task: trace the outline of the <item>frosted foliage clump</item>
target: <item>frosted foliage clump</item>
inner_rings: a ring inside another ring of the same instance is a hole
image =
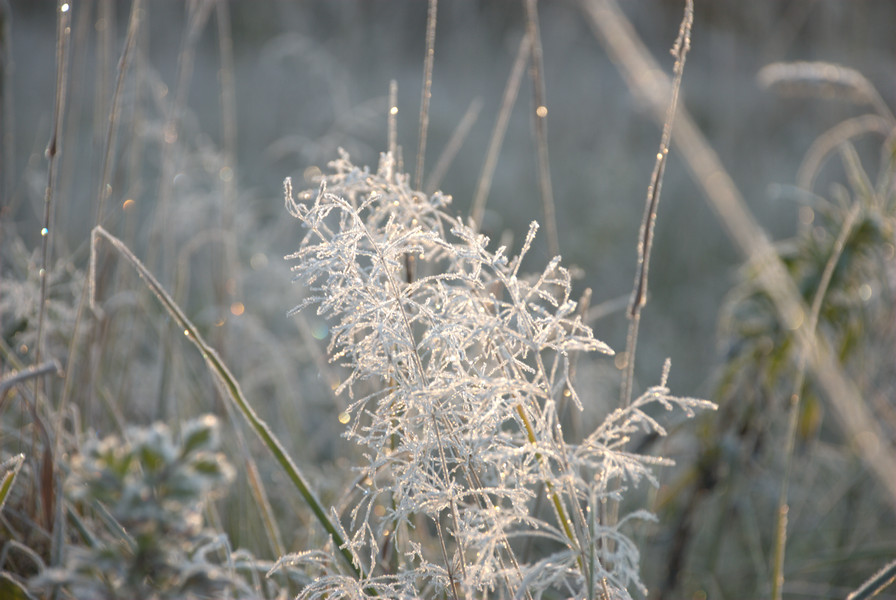
[[[598,517],[601,507],[646,476],[659,459],[625,452],[622,446],[634,430],[664,432],[643,409],[648,402],[691,410],[707,402],[670,397],[664,381],[626,408],[611,413],[603,425],[577,445],[563,439],[556,403],[564,396],[583,409],[569,372],[577,353],[613,353],[581,319],[571,295],[570,276],[557,257],[535,276],[519,272],[538,227],[533,222],[518,255],[511,257],[503,246],[491,252],[488,238],[446,212],[451,198],[438,192],[430,197],[409,187],[407,176],[396,172],[393,156],[384,153],[376,172],[354,166],[343,152],[316,189],[294,196],[290,180],[285,181],[287,210],[308,228],[300,249],[289,257],[296,280],[303,283],[308,294],[293,312],[312,306],[331,323],[329,349],[332,360],[346,367],[348,375],[337,391],[350,394],[348,438],[362,447],[366,463],[346,514],[333,516],[343,526],[346,545],[362,575],[360,581],[323,550],[284,558],[285,562],[301,562],[318,575],[301,595],[308,598],[527,597],[540,597],[548,588],[579,599],[601,593],[625,598],[629,589],[641,589],[636,546],[619,530],[628,519],[650,516],[640,511],[609,524]]]

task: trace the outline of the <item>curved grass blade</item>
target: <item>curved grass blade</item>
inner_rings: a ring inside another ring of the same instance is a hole
[[[240,411],[283,469],[317,519],[333,540],[354,576],[364,578],[365,574],[352,560],[351,555],[344,547],[345,541],[327,515],[322,505],[305,478],[268,425],[261,419],[245,397],[236,379],[223,362],[218,354],[205,340],[169,294],[152,274],[121,240],[111,234],[101,226],[95,226],[91,236],[91,256],[88,278],[90,307],[96,312],[101,312],[94,296],[94,273],[98,243],[102,237],[111,244],[134,268],[168,313],[183,330],[185,335],[201,353],[210,369],[216,376],[226,393]]]

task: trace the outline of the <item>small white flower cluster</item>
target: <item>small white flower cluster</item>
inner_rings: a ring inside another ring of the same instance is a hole
[[[504,247],[488,251],[488,238],[445,212],[451,198],[436,192],[431,198],[409,187],[407,176],[396,173],[392,156],[384,153],[376,173],[356,167],[343,152],[317,190],[299,195],[307,204],[295,200],[289,179],[285,182],[287,209],[309,229],[298,251],[290,256],[296,278],[307,286],[309,296],[293,311],[312,305],[331,322],[329,353],[351,373],[340,387],[353,395],[347,437],[362,446],[366,460],[358,493],[344,522],[343,538],[363,579],[339,571],[337,562],[316,551],[288,558],[319,569],[317,578],[301,592],[306,598],[540,597],[548,588],[579,599],[608,593],[628,598],[627,588],[640,588],[637,548],[626,536],[602,514],[607,501],[617,499],[627,484],[650,476],[649,467],[659,459],[624,452],[621,446],[635,428],[663,433],[662,428],[641,409],[650,401],[692,409],[709,403],[670,397],[664,382],[626,408],[617,410],[579,445],[566,442],[560,427],[556,402],[564,395],[582,409],[570,375],[570,363],[577,352],[613,353],[582,321],[570,296],[570,277],[557,256],[538,276],[523,276],[519,268],[538,227],[533,222],[519,255],[509,258]]]

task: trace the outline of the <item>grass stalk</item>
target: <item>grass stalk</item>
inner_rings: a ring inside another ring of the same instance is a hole
[[[481,173],[478,179],[470,214],[470,218],[477,228],[481,229],[487,199],[511,114],[518,95],[531,43],[531,36],[527,33],[522,37],[511,72],[508,78],[502,97],[501,105],[493,128]]]
[[[116,22],[115,5],[118,3],[107,0],[99,0],[95,3],[96,19],[92,24],[89,18],[83,21],[85,36],[82,40],[87,41],[86,36],[92,28],[96,35],[96,42],[94,51],[97,68],[94,78],[95,101],[93,105],[93,116],[95,143],[98,147],[102,142],[103,130],[99,125],[109,118],[114,109],[109,103],[110,77],[113,61],[113,47],[116,37]],[[91,11],[84,11],[83,16],[89,16]],[[90,23],[94,27],[86,27]]]
[[[43,225],[41,231],[41,254],[39,275],[40,287],[38,314],[37,337],[35,345],[35,363],[40,365],[47,298],[47,278],[49,266],[51,236],[54,232],[53,217],[54,208],[53,204],[56,180],[58,157],[61,151],[62,139],[61,133],[65,114],[69,77],[68,72],[71,30],[71,5],[60,0],[57,4],[56,91],[50,138],[45,153],[48,162],[47,181],[43,206]],[[40,382],[39,377],[35,382],[35,398],[39,398]]]
[[[216,352],[205,340],[197,329],[155,277],[123,242],[98,225],[92,230],[90,270],[88,277],[90,307],[97,313],[102,313],[93,294],[96,259],[100,238],[105,239],[137,272],[148,288],[160,302],[165,310],[183,331],[188,340],[196,347],[228,397],[242,414],[285,472],[319,522],[330,536],[353,575],[359,579],[366,577],[359,565],[355,565],[348,550],[343,548],[345,541],[327,515],[320,501],[299,469],[268,425],[258,415],[245,397],[238,382]]]
[[[175,267],[174,251],[177,245],[173,238],[173,231],[167,221],[170,215],[170,208],[174,195],[174,176],[187,146],[184,139],[183,122],[199,39],[208,21],[213,5],[208,0],[198,0],[186,4],[186,23],[177,60],[177,72],[172,97],[167,103],[164,113],[163,141],[160,145],[160,168],[158,202],[151,231],[147,264],[156,271],[162,280],[169,280]],[[170,356],[166,353],[161,360],[157,398],[157,418],[164,420],[170,419],[169,392],[172,366]],[[168,347],[171,340],[171,330],[164,329],[162,347]]]
[[[256,461],[251,453],[242,430],[237,423],[232,404],[227,402],[223,403],[228,419],[233,425],[238,448],[242,455],[246,470],[246,476],[250,492],[258,509],[267,540],[274,557],[284,556],[287,552],[280,529],[274,516],[274,512],[268,494],[261,477]]]
[[[675,58],[672,83],[670,91],[668,105],[664,119],[660,144],[647,193],[645,208],[640,227],[637,250],[637,272],[628,312],[629,326],[627,337],[625,373],[621,390],[621,405],[628,407],[632,400],[635,358],[641,311],[646,304],[648,293],[648,275],[658,207],[661,195],[662,185],[686,58],[690,45],[690,34],[693,22],[693,0],[687,0],[685,11],[678,35],[671,52]]]
[[[192,77],[197,45],[213,5],[205,0],[186,4],[187,14],[186,23],[177,62],[177,71],[173,92],[165,110],[165,123],[163,133],[163,141],[161,146],[158,205],[151,235],[150,253],[146,261],[150,268],[155,268],[164,281],[170,274],[171,266],[171,252],[175,245],[171,237],[171,229],[166,223],[173,194],[173,178],[182,154],[180,150],[185,142],[181,138],[182,118]]]
[[[842,121],[825,132],[814,141],[807,152],[797,172],[796,182],[798,187],[807,190],[813,190],[816,177],[824,160],[845,141],[866,133],[877,133],[885,138],[893,133],[894,121],[874,114],[868,114]]]
[[[662,106],[662,132],[659,147],[649,185],[638,238],[636,274],[628,310],[628,326],[624,364],[624,371],[620,388],[620,406],[628,408],[632,401],[634,382],[634,371],[641,312],[647,301],[649,265],[663,178],[677,110],[680,90],[687,53],[690,47],[690,35],[693,22],[693,0],[687,0],[679,31],[671,52],[675,59],[672,82],[665,90],[664,98],[655,97],[658,106]],[[607,504],[602,519],[614,525],[618,519],[618,502],[612,501]],[[607,551],[612,550],[612,540],[603,539],[601,544]],[[589,9],[596,10],[596,4],[585,5],[586,13]],[[598,19],[591,13],[594,22]]]
[[[14,186],[10,170],[10,166],[15,166],[15,126],[13,94],[13,61],[11,57],[11,47],[12,15],[8,0],[0,0],[0,116],[2,114],[3,130],[0,134],[0,162],[4,167],[0,173],[0,191],[3,195],[4,201],[4,207],[9,207],[12,202]]]
[[[284,556],[287,552],[274,513],[271,503],[256,463],[251,456],[243,443],[248,480],[251,492],[259,508],[266,534],[273,553],[275,557]]]
[[[559,236],[557,228],[555,203],[551,178],[547,134],[547,119],[548,111],[545,88],[543,54],[540,36],[537,6],[537,0],[526,0],[525,5],[527,28],[527,34],[531,42],[530,49],[530,71],[533,87],[534,115],[534,132],[536,145],[539,186],[545,222],[544,223],[550,256],[556,256],[560,254]]]
[[[586,573],[584,559],[582,553],[582,547],[572,529],[572,523],[566,511],[562,500],[551,482],[546,480],[544,483],[561,526],[572,547],[578,554],[577,561],[584,577]],[[538,444],[538,439],[522,404],[516,404],[516,411],[524,425],[529,442],[534,446]],[[536,458],[540,461],[544,461],[543,457],[540,453],[536,453]]]
[[[397,80],[390,80],[388,102],[387,131],[387,149],[397,161],[398,156],[397,139],[397,115],[398,113],[397,98],[398,91],[397,86]]]
[[[433,70],[438,0],[429,0],[426,31],[423,82],[421,96],[416,164],[414,176],[414,189],[422,189],[423,174],[429,117],[429,107],[431,99],[432,76]]]
[[[237,203],[237,167],[236,163],[237,143],[237,116],[232,31],[229,4],[219,1],[215,5],[218,40],[218,52],[220,59],[220,92],[222,165],[219,170],[217,180],[222,187],[221,202],[219,206],[220,227],[233,239],[234,213]],[[226,244],[221,256],[216,258],[215,278],[213,283],[219,314],[226,314],[231,300],[243,296],[240,278],[233,277],[233,288],[228,288],[228,273],[236,273],[237,257],[236,244]],[[221,328],[220,345],[223,351],[226,339]]]
[[[116,82],[107,119],[102,168],[97,195],[98,203],[95,224],[103,224],[105,216],[105,206],[112,192],[111,179],[111,172],[114,164],[115,150],[121,105],[122,92],[125,80],[131,64],[132,55],[142,11],[142,0],[134,0],[131,9],[125,42],[118,64]]]
[[[448,169],[456,156],[477,119],[482,107],[482,102],[480,98],[474,98],[442,152],[432,171],[426,179],[425,192],[431,196],[437,190]]]

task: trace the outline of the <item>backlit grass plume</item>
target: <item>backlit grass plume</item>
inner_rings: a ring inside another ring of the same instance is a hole
[[[642,410],[649,402],[690,411],[710,403],[670,396],[663,381],[628,407],[612,412],[599,428],[577,445],[563,437],[556,405],[565,396],[581,410],[583,402],[570,378],[570,364],[577,352],[613,353],[581,320],[571,295],[570,277],[557,256],[537,275],[523,275],[520,267],[538,228],[533,222],[518,256],[510,257],[504,247],[488,250],[489,239],[445,211],[451,198],[440,193],[428,196],[409,187],[407,176],[396,172],[391,154],[383,154],[377,172],[356,168],[343,153],[315,191],[302,192],[296,201],[289,179],[286,183],[286,208],[308,228],[300,249],[290,256],[296,279],[304,283],[309,293],[295,311],[312,305],[331,323],[329,353],[350,373],[339,389],[352,395],[346,437],[360,445],[366,460],[345,514],[333,514],[364,581],[345,571],[333,555],[321,551],[285,557],[282,562],[301,562],[321,570],[302,598],[423,597],[539,597],[550,588],[572,597],[627,597],[629,588],[640,588],[637,548],[620,530],[628,517],[611,526],[600,517],[603,504],[650,474],[650,465],[663,459],[627,453],[622,446],[636,430],[663,433],[662,427]]]

